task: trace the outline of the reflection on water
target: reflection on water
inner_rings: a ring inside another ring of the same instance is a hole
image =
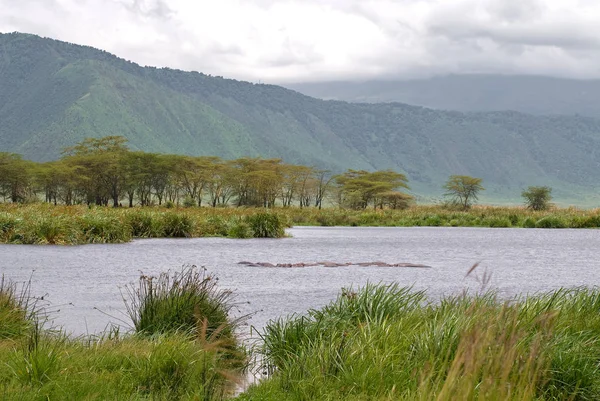
[[[186,264],[204,266],[219,279],[220,286],[236,291],[242,313],[256,312],[249,323],[260,328],[270,319],[320,306],[333,299],[342,287],[357,286],[370,282],[395,282],[418,289],[427,289],[432,298],[447,294],[456,294],[468,288],[478,289],[479,284],[471,278],[465,279],[465,273],[476,262],[481,262],[479,269],[487,269],[493,273],[491,285],[503,296],[549,290],[558,287],[591,286],[600,284],[600,262],[595,255],[600,238],[599,230],[548,230],[526,229],[448,228],[330,228],[303,227],[290,229],[291,238],[272,240],[236,240],[219,238],[138,240],[128,244],[112,245],[89,245],[73,247],[0,245],[0,272],[12,280],[25,281],[33,273],[33,294],[45,296],[58,311],[53,313],[54,321],[74,334],[95,333],[103,330],[110,321],[117,323],[119,319],[127,320],[119,288],[138,279],[139,272],[155,274],[168,269],[177,269]],[[268,268],[239,265],[238,261],[289,263],[330,261],[337,262],[356,262],[417,263],[429,265],[431,269],[351,266],[345,267]]]

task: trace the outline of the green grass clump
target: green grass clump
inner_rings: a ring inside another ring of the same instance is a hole
[[[79,227],[78,230],[81,235],[81,243],[121,243],[130,241],[132,237],[130,227],[122,221],[116,216],[99,212],[95,212],[80,216],[77,223]]]
[[[247,355],[237,343],[234,330],[243,319],[230,320],[228,314],[232,306],[230,293],[216,289],[214,280],[197,273],[196,269],[190,268],[175,274],[164,274],[154,279],[142,275],[139,288],[130,287],[132,300],[127,309],[138,308],[134,315],[137,332],[122,334],[115,328],[97,337],[70,338],[59,330],[45,330],[36,318],[34,301],[27,286],[18,294],[16,286],[4,280],[0,281],[0,378],[0,400],[84,399],[89,400],[223,400],[231,398],[247,367]]]
[[[252,233],[253,238],[278,238],[285,235],[284,229],[293,225],[340,226],[395,226],[404,227],[427,226],[459,227],[596,228],[600,227],[600,210],[583,210],[570,208],[535,211],[520,207],[503,207],[475,206],[466,211],[459,211],[441,206],[415,206],[402,210],[384,209],[354,210],[335,208],[272,208],[267,210],[263,208],[203,207],[178,208],[174,207],[116,208],[109,207],[57,206],[46,204],[30,204],[26,205],[0,204],[0,243],[29,244],[62,244],[117,243],[129,241],[133,238],[150,238],[171,237],[184,238],[213,236],[239,238],[246,238]]]
[[[272,213],[257,213],[247,217],[247,221],[252,231],[255,238],[282,238],[285,234],[285,224],[283,220],[279,215]]]
[[[162,236],[174,238],[187,238],[192,237],[192,233],[194,232],[194,221],[186,214],[175,212],[167,212],[162,215],[161,223],[162,225]]]
[[[22,337],[31,327],[34,321],[35,313],[34,307],[29,297],[29,284],[27,284],[19,291],[16,284],[9,281],[3,275],[0,279],[0,340]]]
[[[137,211],[129,213],[126,216],[127,222],[131,230],[132,237],[137,238],[150,238],[161,237],[162,233],[161,221],[157,217],[157,213],[143,210],[144,211]]]
[[[322,309],[309,311],[307,315],[269,322],[263,333],[263,345],[259,348],[270,376],[241,396],[241,400],[388,400],[392,399],[437,400],[593,400],[600,399],[600,327],[600,291],[595,289],[561,290],[545,294],[502,301],[493,294],[451,297],[428,303],[424,293],[392,285],[368,286],[357,291],[344,290],[337,300]]]
[[[536,228],[565,228],[566,226],[565,222],[560,218],[556,216],[546,216],[536,222]]]
[[[237,218],[231,222],[226,235],[230,238],[246,239],[254,237],[254,232],[249,223],[245,219]]]
[[[217,289],[217,283],[215,279],[198,270],[195,266],[184,267],[180,272],[167,272],[155,277],[142,275],[139,280],[137,287],[131,286],[127,287],[127,310],[137,333],[144,335],[151,335],[180,332],[195,335],[205,325],[206,335],[225,339],[235,343],[234,333],[236,326],[241,320],[231,320],[229,316],[233,305],[231,292]]]
[[[60,333],[39,332],[30,334],[20,342],[10,344],[0,341],[0,358],[4,363],[0,364],[0,398],[4,400],[70,399],[103,400],[225,400],[231,397],[242,371],[233,365],[229,353],[223,350],[221,342],[213,339],[195,340],[180,334],[159,335],[151,337],[123,336],[106,336],[99,339],[71,339]]]
[[[214,236],[223,237],[228,235],[228,224],[225,218],[221,216],[217,215],[211,215],[213,216],[208,216],[199,223],[198,228],[201,236]]]

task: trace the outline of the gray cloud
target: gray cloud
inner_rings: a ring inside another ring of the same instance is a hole
[[[342,79],[395,78],[453,73],[506,73],[539,74],[575,77],[600,77],[600,4],[594,0],[289,0],[285,2],[270,0],[0,0],[0,31],[22,31],[101,48],[144,65],[167,66],[242,79],[278,82]]]

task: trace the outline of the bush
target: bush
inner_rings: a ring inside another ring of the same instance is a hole
[[[523,222],[522,226],[525,228],[536,228],[536,222],[533,218],[529,217],[527,217]]]
[[[192,207],[197,206],[197,203],[195,199],[189,196],[186,196],[182,203],[183,207],[189,208]]]

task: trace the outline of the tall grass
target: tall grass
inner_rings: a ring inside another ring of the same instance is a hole
[[[23,284],[20,289],[17,284],[7,280],[3,274],[0,280],[0,340],[22,337],[33,325],[37,316],[38,310],[36,305],[37,303],[35,299],[31,297],[31,289],[30,282]]]
[[[134,238],[182,238],[216,236],[236,238],[276,238],[283,237],[289,220],[285,215],[270,212],[265,214],[264,209],[230,209],[194,208],[177,209],[173,208],[115,208],[68,206],[54,206],[45,204],[23,205],[12,205],[0,204],[0,243],[27,244],[59,244],[118,243],[127,242]]]
[[[535,211],[519,207],[500,207],[476,206],[466,211],[459,211],[439,206],[416,206],[403,210],[363,210],[359,211],[333,208],[324,209],[308,208],[276,208],[267,210],[259,208],[211,208],[207,207],[173,208],[114,208],[71,206],[55,206],[44,204],[22,205],[0,204],[0,242],[22,244],[71,244],[128,242],[133,238],[156,238],[165,237],[182,238],[216,236],[236,238],[279,238],[285,235],[284,228],[295,225],[340,226],[394,226],[403,227],[424,226],[447,227],[485,227],[554,228],[600,228],[600,209],[584,210],[572,208]]]
[[[252,400],[307,400],[311,399],[380,400],[403,399],[430,400],[595,400],[600,398],[600,291],[586,289],[564,290],[506,301],[500,300],[492,293],[444,298],[438,302],[428,302],[424,293],[396,286],[368,286],[357,291],[346,290],[331,304],[319,310],[310,310],[307,315],[282,319],[269,323],[264,331],[262,345],[258,347],[270,377],[249,390],[241,399]]]
[[[232,306],[230,293],[217,290],[214,281],[190,267],[179,272],[160,275],[155,280],[143,275],[140,279],[140,287],[130,287],[133,298],[127,307],[134,314],[137,332],[123,334],[118,330],[109,331],[99,337],[70,338],[60,331],[44,329],[33,313],[35,301],[31,296],[28,285],[20,293],[16,286],[3,279],[0,283],[0,386],[0,400],[57,399],[128,399],[177,400],[182,399],[223,400],[231,397],[245,370],[247,355],[237,343],[234,331],[241,320],[231,319],[228,314]]]
[[[243,323],[244,318],[232,319],[230,315],[235,305],[232,292],[218,288],[216,279],[206,274],[205,270],[199,269],[195,266],[188,266],[177,272],[169,271],[156,276],[141,275],[137,285],[126,286],[125,299],[127,311],[137,333],[145,335],[151,335],[180,332],[193,334],[205,325],[205,334],[209,336],[226,337],[233,341],[235,330],[239,324]]]

